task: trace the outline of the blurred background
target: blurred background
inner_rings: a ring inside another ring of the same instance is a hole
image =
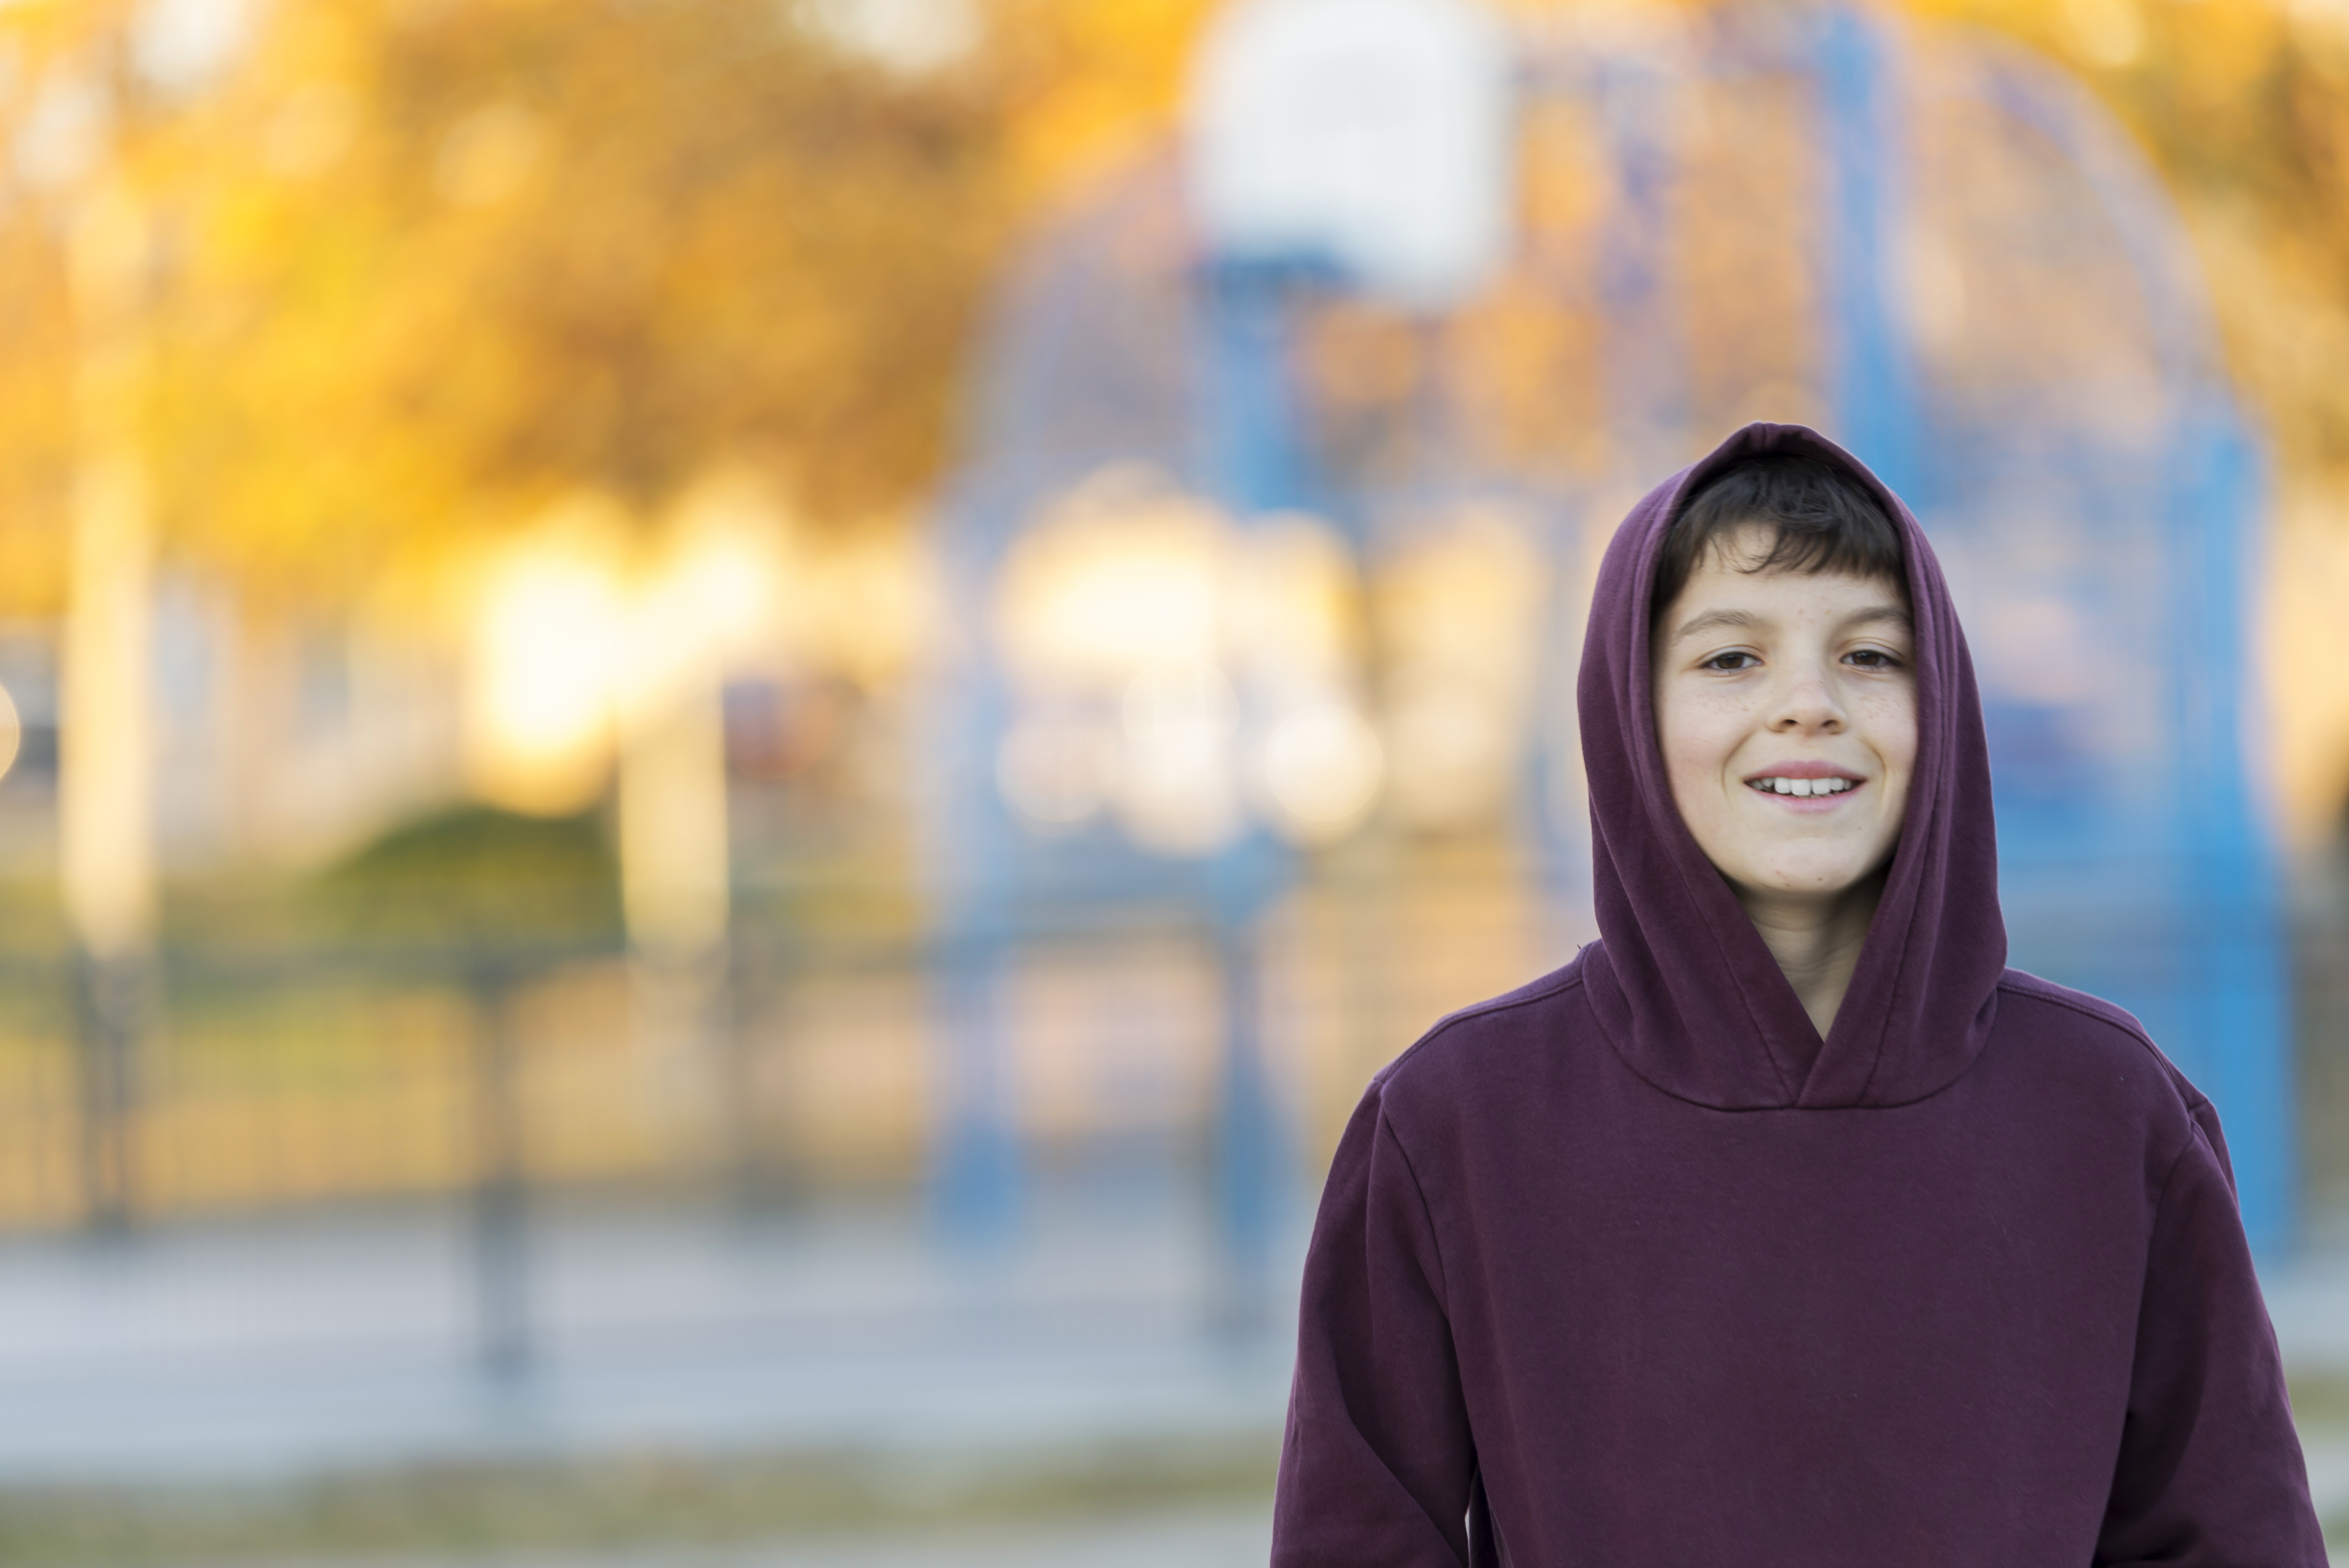
[[[1263,1560],[1305,1225],[1338,1129],[1370,1075],[1445,1013],[1556,967],[1593,934],[1571,683],[1597,552],[1636,496],[1750,418],[1810,422],[1861,453],[1919,511],[1961,598],[1986,693],[2014,962],[2129,1006],[2221,1108],[2327,1519],[2349,1532],[2349,6],[2333,0],[5,0],[0,6],[0,1563],[1225,1563]]]

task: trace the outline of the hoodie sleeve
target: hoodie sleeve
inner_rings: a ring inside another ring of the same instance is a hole
[[[2095,1562],[2116,1567],[2157,1563],[2199,1568],[2322,1568],[2327,1561],[2285,1390],[2280,1357],[2240,1224],[2224,1142],[2212,1108],[2199,1102],[2190,1140],[2171,1169],[2157,1211],[2139,1318],[2132,1385],[2118,1462]]]
[[[1474,1457],[1449,1325],[1436,1239],[1416,1177],[1381,1108],[1382,1086],[1374,1082],[1340,1140],[1319,1209],[1304,1274],[1298,1357],[1277,1490],[1272,1553],[1273,1568],[1459,1568],[1469,1561],[1466,1528]]]

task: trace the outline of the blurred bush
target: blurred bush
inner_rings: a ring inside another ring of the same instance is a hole
[[[455,945],[480,952],[616,946],[623,930],[618,871],[604,824],[594,813],[544,819],[481,806],[464,806],[430,814],[394,828],[321,873],[317,889],[342,932],[353,938],[410,948]]]

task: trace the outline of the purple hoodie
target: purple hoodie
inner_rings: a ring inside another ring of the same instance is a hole
[[[1864,1568],[2154,1563],[2323,1568],[2323,1550],[2215,1112],[2125,1011],[2004,966],[1987,752],[1971,658],[1934,556],[1909,511],[1848,454],[1802,427],[1753,425],[1643,499],[1617,532],[1597,583],[1578,693],[1592,812],[1598,941],[1553,975],[1446,1019],[1373,1079],[1337,1150],[1306,1266],[1299,1352],[1275,1514],[1276,1568],[1507,1563],[1518,1568]],[[1824,1043],[1734,897],[1673,808],[1651,717],[1648,601],[1676,499],[1727,460],[1763,451],[1807,452],[1846,468],[1873,489],[1903,532],[1916,635],[1920,744],[1911,795],[1889,880],[1849,991]]]

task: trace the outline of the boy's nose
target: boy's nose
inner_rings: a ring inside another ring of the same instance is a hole
[[[1808,665],[1791,672],[1775,696],[1771,728],[1790,733],[1833,732],[1841,728],[1846,719],[1827,673],[1815,665]]]

